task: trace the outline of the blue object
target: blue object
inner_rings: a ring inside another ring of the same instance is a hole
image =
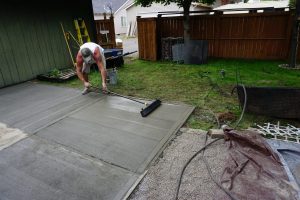
[[[113,56],[114,57],[123,55],[123,49],[119,49],[115,48],[116,49],[104,49],[104,52],[105,58],[108,58]]]
[[[104,49],[104,55],[106,59],[106,68],[109,69],[113,68],[120,67],[124,64],[123,55],[123,49],[119,49],[115,48],[116,49]],[[111,59],[108,59],[109,58]]]

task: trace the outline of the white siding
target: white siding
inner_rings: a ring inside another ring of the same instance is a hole
[[[94,15],[94,20],[103,20],[104,18],[105,17],[101,14],[102,15],[96,14],[98,15]]]
[[[119,12],[115,13],[114,19],[115,29],[115,33],[118,34],[126,34],[127,28],[127,26],[126,26],[122,26],[121,19],[123,17],[125,17],[127,22],[127,24],[128,26],[128,22],[126,14],[126,10],[124,9],[120,10]]]

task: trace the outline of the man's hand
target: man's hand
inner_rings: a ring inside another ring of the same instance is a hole
[[[88,82],[84,82],[84,87],[87,88],[91,87],[91,84]]]

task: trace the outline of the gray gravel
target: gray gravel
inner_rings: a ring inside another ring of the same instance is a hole
[[[177,136],[163,152],[163,157],[161,157],[150,167],[148,172],[144,178],[136,188],[128,199],[133,200],[160,199],[167,200],[175,198],[176,188],[180,173],[184,165],[193,154],[199,150],[203,146],[205,139],[205,131],[193,129],[188,129],[182,128],[179,133],[183,133],[181,135]],[[218,199],[218,196],[224,192],[220,190],[211,179],[207,171],[206,167],[201,158],[201,154],[192,161],[186,169],[182,182],[179,194],[179,199],[199,200],[203,199],[207,200],[214,199]],[[210,146],[205,152],[205,156],[212,170],[214,176],[219,180],[223,167],[226,161],[226,154],[224,140],[220,140]],[[225,199],[230,199],[226,197]]]

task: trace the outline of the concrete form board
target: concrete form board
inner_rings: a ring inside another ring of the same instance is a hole
[[[43,141],[34,136],[23,140],[8,148],[0,151],[0,199],[17,200],[17,199],[28,200],[36,199],[43,200],[61,200],[66,199],[70,200],[93,199],[115,199],[115,197],[124,195],[126,192],[124,188],[128,189],[134,182],[138,178],[135,174],[126,170],[107,164],[98,160],[92,159],[70,151],[60,146]]]

